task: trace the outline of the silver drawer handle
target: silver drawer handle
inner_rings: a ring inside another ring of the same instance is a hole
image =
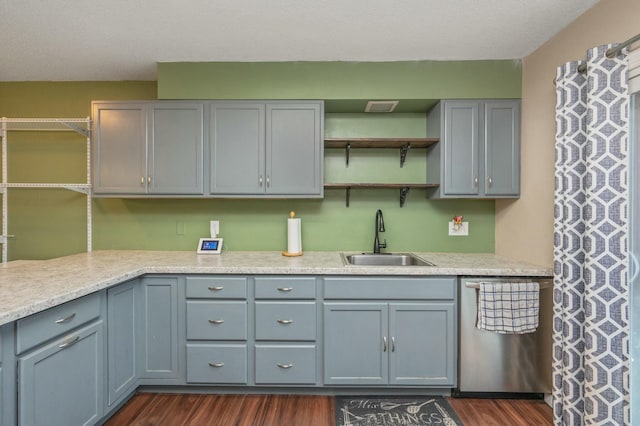
[[[285,364],[278,363],[277,366],[283,369],[288,369],[293,367],[293,363]]]
[[[290,292],[294,289],[290,287],[278,287],[277,290],[281,292]]]
[[[225,364],[222,362],[218,362],[220,363],[209,363],[209,366],[216,368],[220,368],[224,366]]]
[[[294,321],[292,320],[279,319],[276,321],[280,324],[287,325],[292,323]]]
[[[395,337],[393,335],[391,339],[392,352],[395,352],[396,345],[395,341]]]
[[[489,187],[492,187],[493,182],[491,177],[489,177],[488,180]]]
[[[212,286],[208,287],[208,290],[213,291],[220,291],[224,289],[224,286],[219,286],[211,287]]]
[[[211,319],[207,321],[209,321],[209,323],[214,324],[220,324],[224,323],[224,319],[220,319],[212,320]]]
[[[81,336],[76,336],[72,338],[66,340],[61,344],[59,346],[60,349],[64,349],[69,347],[73,345],[79,341],[80,337]]]
[[[72,313],[72,314],[66,317],[57,319],[55,322],[57,324],[61,324],[69,321],[73,319],[76,315],[76,313]]]
[[[387,350],[387,338],[385,335],[383,338],[383,352],[386,352]]]

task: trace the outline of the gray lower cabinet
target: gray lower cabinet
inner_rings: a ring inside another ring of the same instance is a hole
[[[440,143],[429,148],[427,156],[427,183],[440,184],[439,188],[430,195],[437,198],[517,198],[520,193],[520,100],[443,100],[429,112],[427,122],[427,137],[440,137]]]
[[[180,371],[180,357],[178,331],[179,318],[178,277],[145,277],[141,280],[141,315],[139,331],[140,335],[138,341],[140,353],[140,378],[145,379],[145,383],[155,383],[168,384],[177,383],[181,376]]]
[[[185,283],[186,307],[186,383],[205,384],[245,385],[249,383],[248,362],[248,306],[247,302],[248,282],[247,277],[221,276],[188,276]]]
[[[316,385],[318,381],[318,332],[317,328],[318,306],[316,299],[316,278],[300,276],[257,276],[255,280],[255,381],[256,385],[301,385]]]
[[[323,114],[323,101],[290,101],[270,102],[240,101],[216,101],[209,104],[208,126],[210,177],[210,194],[214,196],[234,197],[282,197],[321,198],[323,194]]]
[[[104,360],[105,348],[104,325],[102,318],[104,303],[104,293],[97,293],[34,315],[17,322],[17,342],[33,342],[34,344],[18,355],[18,420],[20,425],[74,425],[95,424],[104,414],[104,381],[106,376]],[[31,336],[32,332],[39,336],[40,342],[35,342]],[[88,322],[82,323],[83,318],[91,318]]]
[[[138,306],[140,302],[140,280],[133,280],[108,289],[107,294],[107,359],[108,371],[107,378],[108,396],[107,403],[110,407],[118,404],[137,387],[139,379],[139,369],[138,364],[139,350],[138,345],[140,330],[139,324],[140,318]]]
[[[14,322],[0,326],[0,426],[10,426],[15,425],[17,420],[16,405],[17,397],[16,382],[14,338]]]
[[[204,195],[203,125],[203,104],[199,102],[119,102],[97,101],[92,103],[92,116],[93,120],[92,139],[93,194],[99,196],[166,195]]]
[[[454,387],[456,382],[456,375],[455,280],[451,278],[389,278],[342,277],[325,279],[324,326],[324,383],[330,385],[366,385],[423,386]]]

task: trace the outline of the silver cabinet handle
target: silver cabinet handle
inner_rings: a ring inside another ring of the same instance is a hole
[[[224,286],[217,286],[213,287],[209,286],[208,289],[208,290],[213,291],[215,292],[220,291],[224,289]]]
[[[76,315],[76,313],[72,313],[72,314],[66,317],[57,319],[55,322],[57,324],[61,324],[69,321],[73,319]]]
[[[141,186],[145,185],[144,184],[144,176],[141,176],[140,183]]]
[[[263,178],[261,174],[259,177],[259,186],[262,187],[263,182]]]
[[[488,179],[488,183],[489,187],[491,187],[493,182],[492,183],[492,179],[490,176]]]
[[[387,350],[387,338],[385,335],[383,338],[383,352],[386,352]]]
[[[218,362],[220,363],[209,363],[209,366],[216,368],[220,368],[224,366],[225,364],[222,362]]]
[[[219,319],[213,320],[212,319],[208,320],[209,323],[218,325],[224,323],[224,319]]]
[[[293,363],[285,364],[278,363],[277,366],[283,369],[288,369],[293,367]]]
[[[292,323],[294,321],[289,319],[287,320],[283,319],[279,319],[276,321],[280,324],[287,325]]]
[[[152,181],[151,176],[148,176],[147,180],[148,184],[151,184],[151,179]]]
[[[73,345],[79,341],[81,337],[76,335],[75,337],[68,339],[66,339],[63,343],[58,346],[60,349],[64,349],[69,347]]]
[[[290,292],[294,289],[291,287],[278,287],[277,290],[281,292]]]
[[[394,352],[395,352],[396,345],[395,342],[395,338],[393,335],[391,339],[391,344],[392,348],[391,351]]]
[[[479,180],[477,176],[474,178],[474,184],[477,188]]]
[[[268,175],[266,178],[266,186],[269,187],[270,187],[270,178]]]

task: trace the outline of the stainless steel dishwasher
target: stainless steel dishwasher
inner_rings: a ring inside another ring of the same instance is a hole
[[[490,278],[486,277],[466,277],[459,280],[460,301],[459,312],[459,341],[458,386],[453,395],[460,396],[487,393],[544,394],[551,392],[553,290],[552,279],[513,277]],[[535,281],[540,283],[540,302],[539,325],[535,332],[524,334],[500,334],[476,328],[478,283],[487,281],[510,282]]]

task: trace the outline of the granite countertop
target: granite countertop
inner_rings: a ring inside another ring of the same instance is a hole
[[[420,257],[436,265],[435,267],[392,267],[344,266],[338,252],[306,252],[301,257],[283,257],[280,252],[224,252],[220,255],[198,255],[191,251],[125,251],[98,251],[39,261],[15,261],[0,266],[0,321],[1,325],[142,275],[151,273],[174,274],[297,274],[320,275],[456,275],[479,276],[552,276],[551,268],[534,265],[490,254],[452,253],[414,253]]]

